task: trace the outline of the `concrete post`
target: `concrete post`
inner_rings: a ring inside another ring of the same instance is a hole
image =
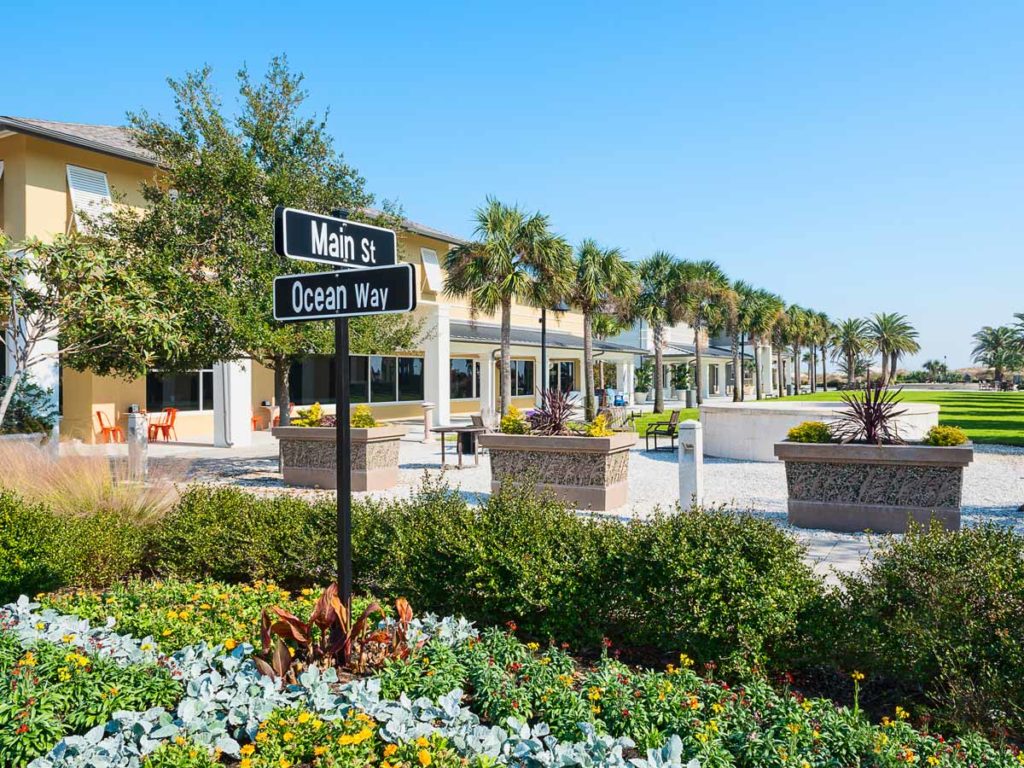
[[[248,360],[216,363],[213,367],[214,442],[217,447],[244,447],[252,444],[252,362]]]
[[[725,396],[727,393],[727,363],[720,363],[718,366],[718,394]]]
[[[127,436],[129,478],[136,482],[145,482],[148,475],[148,419],[146,414],[132,412],[128,413]]]
[[[497,412],[495,401],[495,363],[489,352],[480,358],[480,379],[479,381],[481,414],[493,414]]]
[[[430,431],[432,424],[431,413],[435,407],[435,404],[431,402],[426,401],[422,403],[424,422],[424,436],[422,443],[434,443],[434,434]]]
[[[678,455],[679,503],[684,510],[689,509],[691,505],[703,505],[703,455],[702,426],[700,422],[695,420],[686,420],[680,423],[678,431]]]
[[[770,345],[761,345],[759,352],[759,359],[761,371],[762,395],[770,394],[772,390],[772,349]]]
[[[434,403],[433,424],[437,426],[450,423],[451,414],[450,397],[450,332],[449,305],[438,304],[433,310],[427,321],[427,338],[425,342],[424,374],[425,378],[424,396],[426,400]]]
[[[705,362],[706,363],[702,363],[703,370],[701,379],[700,394],[702,400],[707,399],[709,395],[709,384],[711,365]]]

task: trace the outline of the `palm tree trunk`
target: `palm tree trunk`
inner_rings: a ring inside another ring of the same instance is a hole
[[[500,410],[502,415],[506,415],[511,405],[511,367],[510,363],[511,343],[511,297],[503,297],[502,302],[501,331],[500,391]]]
[[[742,370],[740,366],[740,360],[738,340],[736,334],[733,334],[731,344],[732,350],[733,370],[733,401],[738,403],[741,399],[742,381]]]
[[[776,355],[777,385],[778,395],[780,398],[784,396],[784,367],[783,354],[781,345],[777,345],[775,348]]]
[[[695,327],[694,334],[695,358],[695,381],[697,392],[696,397],[698,405],[703,404],[703,374],[702,357],[700,345],[700,335],[699,330]]]
[[[655,353],[655,369],[652,382],[655,389],[655,398],[654,413],[663,413],[664,409],[664,400],[662,382],[663,354],[662,344],[663,328],[660,323],[653,326]]]
[[[760,401],[764,396],[764,381],[763,383],[760,364],[761,356],[759,339],[751,337],[754,351],[755,381],[755,398]]]
[[[585,403],[585,419],[589,422],[594,420],[594,364],[592,338],[592,317],[590,312],[583,312],[583,340],[585,389],[584,393]]]
[[[741,357],[741,368],[739,378],[740,400],[745,401],[745,372],[743,368],[743,361]],[[745,347],[747,338],[745,333],[741,333],[740,338],[740,348],[741,352]]]
[[[800,349],[799,344],[794,343],[793,348],[793,367],[794,389],[794,394],[800,394],[801,384],[801,369],[799,361],[799,357]]]
[[[890,382],[894,382],[896,379],[898,359],[898,354],[896,351],[892,351],[890,357],[890,369],[889,373],[890,377]]]
[[[848,370],[847,371],[847,385],[848,389],[853,387],[855,372],[856,361],[855,357],[851,352],[847,352],[846,358]]]
[[[822,387],[823,391],[827,392],[827,369],[826,352],[826,348],[823,346],[821,350],[822,378]]]

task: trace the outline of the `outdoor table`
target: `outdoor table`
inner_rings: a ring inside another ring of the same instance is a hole
[[[473,440],[475,441],[475,435],[486,432],[488,428],[469,425],[443,425],[431,429],[431,433],[436,433],[440,435],[441,443],[441,469],[445,468],[446,464],[445,451],[445,437],[447,433],[454,433],[457,437],[456,444],[457,446],[458,468],[462,470],[463,464],[462,435],[467,434],[471,435]],[[475,466],[479,466],[479,453],[474,443]]]

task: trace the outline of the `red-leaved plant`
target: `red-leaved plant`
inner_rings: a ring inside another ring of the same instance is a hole
[[[862,389],[842,393],[841,397],[847,408],[841,412],[841,418],[832,424],[833,434],[843,443],[858,441],[879,445],[888,444],[900,444],[904,442],[898,432],[897,419],[906,413],[906,409],[898,410],[901,399],[902,388],[894,391],[878,383],[872,382],[869,378]]]
[[[407,632],[413,616],[411,605],[402,597],[395,602],[396,620],[384,628],[371,631],[370,619],[376,614],[383,616],[383,609],[375,601],[367,606],[355,621],[339,597],[336,583],[332,583],[319,596],[308,621],[304,621],[290,612],[276,606],[265,607],[261,616],[261,639],[262,653],[254,656],[255,663],[264,675],[293,681],[303,665],[338,666],[358,672],[380,665],[388,658],[403,658],[408,655]]]

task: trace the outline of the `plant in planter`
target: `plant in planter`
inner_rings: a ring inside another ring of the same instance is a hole
[[[324,413],[319,403],[315,403],[307,409],[300,410],[290,426],[273,428],[272,434],[279,439],[281,470],[286,484],[334,489],[337,484],[336,457],[336,416]],[[354,408],[350,415],[352,450],[352,487],[354,491],[382,490],[394,486],[398,479],[399,442],[406,432],[406,427],[397,425],[381,425],[375,419],[369,406],[363,404]]]
[[[634,380],[634,385],[635,401],[637,405],[646,402],[653,383],[653,365],[649,362],[645,362],[641,367],[636,370]]]
[[[686,364],[676,364],[672,370],[672,385],[675,391],[676,400],[684,400],[686,390],[690,389],[690,367]]]
[[[948,428],[932,427],[923,443],[906,443],[900,436],[897,421],[906,411],[900,407],[900,392],[868,381],[862,389],[843,393],[846,406],[838,420],[829,425],[809,421],[790,430],[787,441],[775,443],[775,455],[785,462],[788,491],[788,522],[801,527],[846,531],[906,532],[910,521],[926,524],[935,519],[951,531],[959,528],[964,468],[973,460],[973,450],[962,431],[950,432]]]
[[[600,510],[614,509],[627,503],[629,450],[637,441],[635,432],[615,432],[610,429],[607,415],[601,414],[590,425],[575,425],[572,420],[573,404],[568,394],[557,389],[547,389],[539,407],[529,413],[526,420],[510,411],[502,420],[500,433],[482,434],[478,439],[481,446],[488,449],[491,457],[491,487],[496,493],[504,482],[521,484],[531,478],[537,490],[547,492],[576,507]]]

